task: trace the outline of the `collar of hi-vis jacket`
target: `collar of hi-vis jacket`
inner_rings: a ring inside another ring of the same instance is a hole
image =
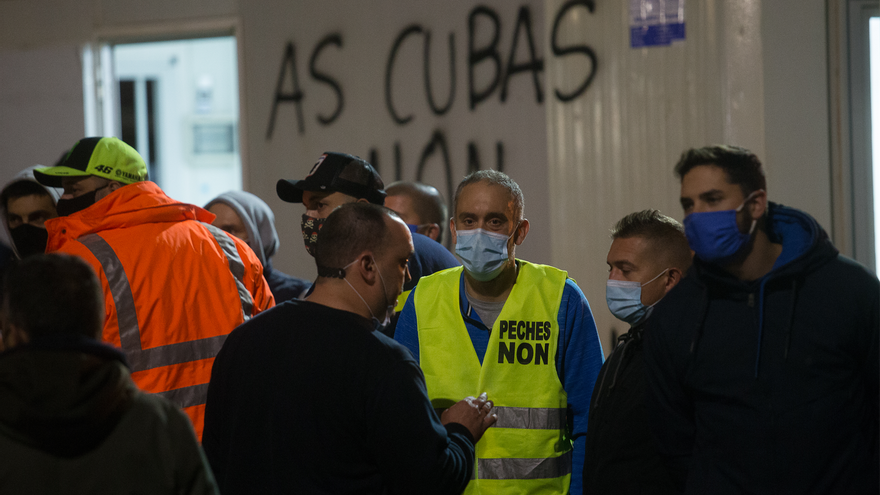
[[[55,251],[68,241],[78,239],[84,235],[149,223],[179,222],[185,220],[196,220],[210,224],[215,219],[215,215],[197,206],[176,201],[170,198],[153,182],[145,181],[123,186],[89,207],[68,216],[47,220],[46,225],[49,235],[47,252]]]

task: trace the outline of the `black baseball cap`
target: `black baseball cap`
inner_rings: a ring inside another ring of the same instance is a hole
[[[325,152],[318,160],[304,180],[290,180],[282,179],[277,182],[276,191],[278,195],[283,201],[293,203],[302,203],[303,191],[320,192],[340,192],[359,199],[363,198],[374,204],[383,205],[386,194],[383,181],[374,168],[366,161],[359,157],[343,153]]]

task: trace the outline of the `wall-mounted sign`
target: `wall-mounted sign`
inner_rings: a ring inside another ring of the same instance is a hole
[[[667,46],[673,42],[685,39],[685,27],[684,10],[685,0],[630,0],[630,39],[631,47],[636,48],[651,46]]]

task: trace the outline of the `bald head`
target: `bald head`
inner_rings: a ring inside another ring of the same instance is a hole
[[[316,248],[315,260],[321,274],[322,268],[336,269],[342,268],[366,250],[380,256],[388,246],[390,236],[388,219],[399,220],[399,216],[390,209],[369,203],[356,202],[342,205],[335,209],[327,218],[321,229],[320,238]]]
[[[443,232],[442,227],[447,220],[447,209],[442,197],[437,189],[427,184],[407,181],[398,181],[385,188],[388,195],[385,200],[385,206],[393,210],[399,214],[405,223],[418,226],[416,231],[442,243]]]

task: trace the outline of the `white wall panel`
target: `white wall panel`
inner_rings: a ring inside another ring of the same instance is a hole
[[[827,45],[825,12],[826,2],[822,0],[776,0],[763,2],[762,29],[764,60],[766,154],[761,157],[766,166],[769,199],[786,205],[801,208],[810,213],[832,235],[831,215],[830,158]],[[845,251],[850,246],[837,246]]]
[[[24,168],[38,164],[50,166],[83,135],[84,130],[83,109],[83,87],[80,54],[75,46],[62,45],[22,50],[7,50],[0,47],[0,149],[2,153],[0,160],[0,182],[4,183],[16,173]]]
[[[721,142],[744,146],[763,156],[763,101],[759,2],[755,1],[690,1],[686,3],[686,39],[668,46],[630,49],[628,2],[598,2],[592,14],[584,8],[565,19],[558,38],[566,44],[584,43],[592,47],[597,57],[596,77],[587,91],[572,105],[551,101],[547,105],[549,174],[553,264],[568,270],[586,294],[594,312],[606,352],[609,352],[611,328],[622,334],[628,327],[612,317],[604,301],[610,227],[626,214],[651,207],[680,220],[679,185],[672,169],[683,149]],[[574,70],[551,59],[547,66],[548,86],[574,87],[583,79],[583,71]],[[546,11],[555,11],[563,1],[546,0]]]

